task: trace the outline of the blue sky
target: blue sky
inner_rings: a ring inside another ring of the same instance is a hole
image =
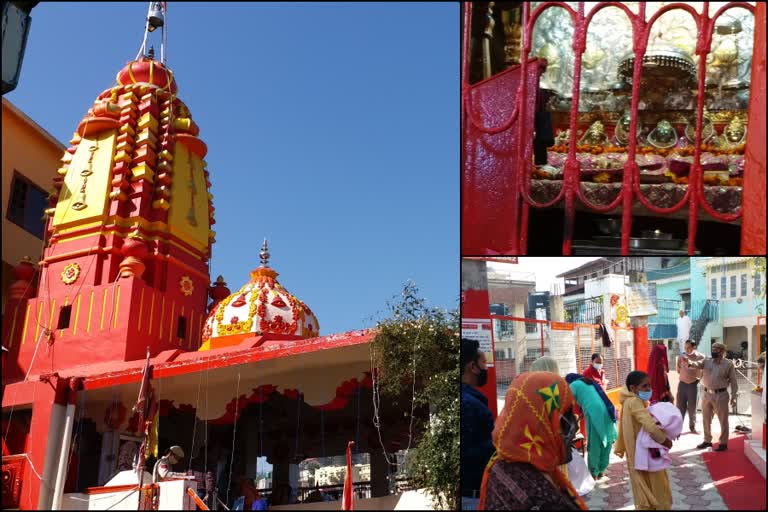
[[[207,160],[214,199],[217,239],[213,249],[212,279],[221,273],[233,292],[248,280],[248,272],[257,266],[262,238],[269,238],[272,265],[284,286],[316,311],[323,334],[364,327],[408,278],[415,281],[432,306],[457,307],[459,214],[459,56],[458,3],[283,3],[169,2],[167,62],[179,83],[179,96],[188,106],[209,149]],[[65,144],[98,94],[113,85],[116,73],[138,53],[148,3],[41,3],[32,10],[32,23],[19,86],[5,96]],[[153,41],[159,59],[159,30]]]

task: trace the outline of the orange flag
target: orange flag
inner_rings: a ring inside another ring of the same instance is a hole
[[[346,457],[347,464],[346,475],[344,483],[342,503],[342,510],[353,510],[353,478],[352,471],[351,448],[354,442],[350,441],[347,448]]]

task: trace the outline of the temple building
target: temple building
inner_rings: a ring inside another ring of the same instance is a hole
[[[253,479],[264,470],[258,461],[263,457],[273,466],[270,506],[300,502],[298,463],[306,459],[343,455],[350,440],[355,442],[354,452],[370,454],[369,494],[384,508],[393,508],[399,499],[389,459],[409,444],[410,422],[402,407],[410,407],[410,392],[395,404],[386,400],[374,411],[372,391],[376,383],[368,345],[376,334],[371,330],[324,334],[311,308],[278,282],[279,247],[272,261],[266,239],[250,276],[226,276],[244,285],[231,292],[221,275],[212,281],[208,264],[215,235],[213,198],[208,189],[217,175],[205,162],[208,149],[171,69],[143,45],[139,56],[118,70],[114,84],[103,90],[80,120],[52,180],[54,189],[47,199],[43,260],[15,262],[3,319],[3,421],[3,508],[40,509],[136,508],[140,504],[135,466],[144,428],[135,409],[147,364],[159,418],[156,432],[160,455],[176,444],[186,453],[173,471],[211,471],[218,498],[228,506],[240,494],[239,477]],[[187,491],[201,481],[180,478],[161,483],[155,505],[162,509],[196,508]],[[143,468],[151,474],[155,458],[150,456]],[[425,419],[428,412],[418,406],[415,413]]]
[[[681,3],[677,2],[499,2],[463,3],[462,126],[462,254],[471,255],[628,255],[765,254],[765,122],[764,77],[765,4],[758,2]]]

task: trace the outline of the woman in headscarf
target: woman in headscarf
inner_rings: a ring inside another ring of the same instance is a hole
[[[559,368],[556,360],[551,357],[547,356],[542,356],[535,360],[530,367],[530,371],[534,372],[539,371],[544,371],[553,373],[559,376]]]
[[[611,449],[617,438],[617,434],[614,414],[606,405],[596,389],[597,384],[576,373],[571,373],[565,376],[576,401],[586,417],[588,452],[588,468],[594,479],[602,478],[609,464]]]
[[[636,510],[670,510],[672,506],[672,498],[669,478],[666,470],[650,472],[635,469],[635,450],[639,430],[644,429],[653,440],[669,449],[672,447],[672,442],[656,423],[655,419],[647,410],[647,402],[651,397],[651,387],[648,374],[641,371],[632,371],[627,375],[626,384],[620,391],[621,417],[619,424],[618,438],[613,451],[621,458],[626,457],[632,491]]]
[[[505,406],[496,421],[492,437],[497,452],[486,467],[481,485],[479,510],[527,510],[531,509],[548,510],[586,510],[585,504],[559,466],[568,463],[572,457],[571,446],[577,426],[573,408],[575,402],[569,386],[564,379],[550,372],[527,372],[514,379],[506,395]]]
[[[660,401],[673,402],[668,377],[669,365],[668,367],[667,349],[664,344],[656,344],[650,352],[647,368],[652,392],[650,403],[653,404]]]

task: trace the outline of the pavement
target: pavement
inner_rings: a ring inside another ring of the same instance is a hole
[[[684,433],[673,444],[671,452],[672,466],[669,470],[670,482],[673,498],[672,510],[729,510],[714,483],[701,454],[712,449],[696,449],[696,445],[703,442],[703,431],[701,413],[698,413],[696,427],[700,434],[692,434],[688,432],[687,417],[684,426]],[[588,508],[592,510],[634,510],[634,503],[625,459],[621,459],[612,453],[606,476],[597,482],[593,491],[583,497]],[[713,442],[719,438],[719,424],[715,418],[712,424]],[[731,415],[730,420],[731,430],[740,423],[736,416]],[[755,496],[765,495],[765,486],[755,489]],[[749,417],[741,415],[741,423],[749,427]]]

